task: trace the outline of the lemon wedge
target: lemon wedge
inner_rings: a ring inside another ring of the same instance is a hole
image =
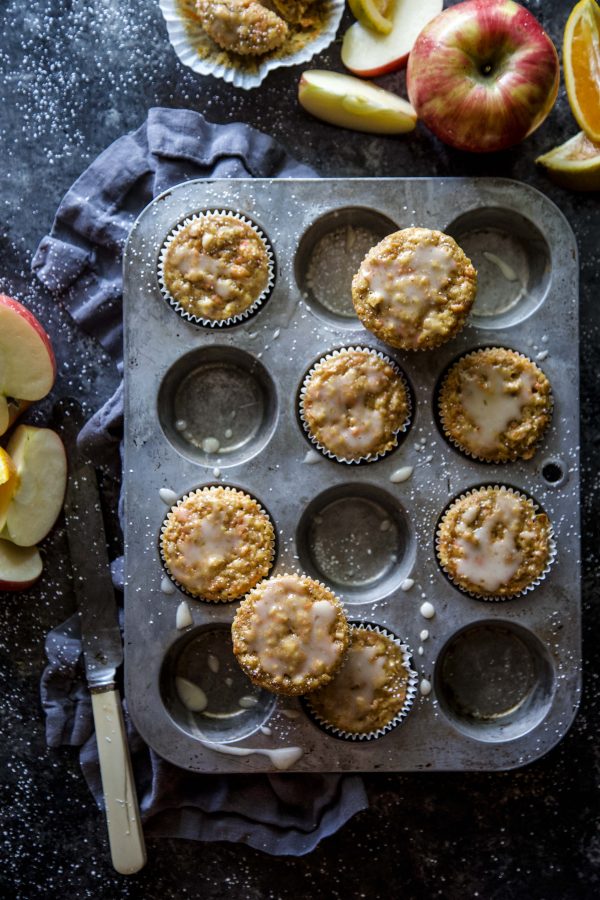
[[[537,158],[536,162],[545,168],[553,181],[565,188],[578,191],[591,191],[600,190],[600,145],[593,143],[584,132],[580,132],[560,146]]]
[[[353,14],[358,21],[364,26],[382,34],[389,34],[392,28],[392,21],[390,13],[390,8],[392,5],[392,0],[347,0]]]
[[[573,115],[582,129],[593,142],[600,143],[600,7],[595,0],[580,0],[571,12],[565,27],[563,46],[563,60],[566,89]]]

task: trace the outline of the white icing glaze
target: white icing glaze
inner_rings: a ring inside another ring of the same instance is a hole
[[[341,437],[344,446],[353,454],[368,454],[371,448],[382,440],[385,432],[385,420],[382,412],[366,405],[367,396],[380,393],[388,385],[388,380],[384,373],[378,370],[366,368],[366,364],[356,363],[349,371],[331,376],[319,384],[313,383],[310,387],[311,414],[320,425],[322,443],[328,447],[338,447]],[[364,386],[358,386],[357,379],[359,375],[363,377]]]
[[[176,627],[178,630],[182,630],[194,624],[189,605],[184,599],[178,606],[176,614]]]
[[[418,655],[422,656],[424,653],[424,648],[421,646],[419,646],[417,651],[418,653]]]
[[[300,715],[299,711],[294,709],[283,708],[279,711],[284,717],[290,720],[294,720],[299,719]]]
[[[537,380],[535,374],[523,371],[517,380],[507,381],[495,366],[482,362],[476,371],[463,373],[461,377],[460,392],[461,404],[467,417],[474,427],[474,431],[470,435],[470,441],[477,451],[493,450],[497,445],[499,435],[505,431],[510,422],[520,419],[523,407],[530,403],[534,395],[533,389]]]
[[[432,690],[432,686],[431,682],[427,679],[423,678],[420,683],[419,689],[422,696],[428,696]]]
[[[387,677],[385,667],[385,655],[376,656],[378,648],[376,646],[355,643],[350,646],[347,658],[341,670],[328,688],[328,694],[339,708],[344,710],[345,716],[353,720],[360,721],[370,709],[377,690],[385,684]]]
[[[272,730],[269,726],[261,725],[259,729],[261,733],[267,736],[271,736],[272,734]]]
[[[244,709],[249,709],[259,704],[258,698],[248,695],[246,696],[242,696],[238,701],[238,705]]]
[[[318,463],[322,461],[323,457],[317,452],[313,450],[309,450],[305,455],[302,461],[308,465],[313,465]]]
[[[209,666],[210,671],[216,674],[219,672],[220,667],[220,663],[218,658],[213,654],[209,654],[207,658],[208,668]]]
[[[173,584],[171,580],[168,576],[164,575],[161,581],[161,591],[167,595],[171,595],[175,593],[176,589],[175,585]]]
[[[168,488],[161,488],[159,491],[159,497],[166,505],[170,507],[174,505],[177,501],[178,497],[176,493],[172,490]]]
[[[195,580],[199,591],[209,586],[213,577],[226,562],[240,556],[244,543],[243,538],[226,527],[224,523],[224,512],[217,507],[208,509],[199,521],[191,534],[181,536],[177,542],[176,547],[184,562],[181,566],[175,561],[169,561],[169,567],[173,576],[184,583],[189,574],[188,567],[192,566],[195,570]],[[184,523],[189,517],[189,511],[179,506],[173,514]]]
[[[425,601],[420,608],[420,613],[424,618],[428,619],[432,619],[435,615],[435,609],[433,605],[429,601]]]
[[[389,477],[389,480],[393,483],[401,483],[407,481],[412,475],[415,467],[409,466],[405,466],[397,469],[393,471]]]
[[[202,712],[208,704],[208,701],[205,692],[198,686],[186,679],[181,677],[176,677],[175,682],[178,695],[184,706],[191,712]]]
[[[427,629],[423,629],[420,633],[419,637],[421,641],[426,641],[429,637],[429,632]]]
[[[484,251],[483,256],[495,265],[506,279],[511,282],[519,280],[519,277],[512,267],[494,253]]]
[[[494,510],[488,515],[480,527],[469,532],[459,520],[456,528],[457,534],[456,543],[461,552],[461,558],[457,560],[456,571],[459,576],[491,592],[508,583],[518,570],[523,558],[517,547],[511,527],[518,519],[520,504],[519,498],[504,492],[497,495]],[[472,524],[473,519],[466,524]]]
[[[221,469],[217,467],[216,466],[213,470],[213,475],[215,478],[219,478],[221,475]]]
[[[400,587],[402,591],[406,592],[408,591],[413,587],[415,582],[412,578],[407,578],[401,583]]]
[[[302,748],[294,746],[276,749],[260,748],[246,748],[211,742],[201,739],[200,742],[206,747],[210,749],[227,755],[238,756],[246,756],[254,754],[264,755],[268,757],[273,765],[279,770],[285,770],[290,768],[296,762],[300,759],[304,752]]]
[[[330,630],[337,617],[337,607],[327,600],[312,601],[308,588],[294,578],[282,578],[267,585],[261,598],[255,603],[253,615],[254,633],[248,640],[248,650],[258,654],[263,670],[274,676],[288,676],[294,681],[300,681],[309,674],[319,674],[334,665],[339,655],[339,646],[331,637]]]
[[[214,437],[207,437],[202,440],[202,449],[205,453],[210,454],[217,453],[220,448],[220,443],[218,439]]]

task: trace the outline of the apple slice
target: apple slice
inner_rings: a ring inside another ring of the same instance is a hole
[[[0,448],[0,532],[2,531],[6,518],[7,511],[17,486],[18,482],[18,478],[16,468],[10,456],[5,449]]]
[[[67,471],[66,456],[63,444],[59,436],[53,430],[20,424],[16,429],[8,444],[7,450],[16,468],[17,484],[7,509],[4,528],[1,536],[20,546],[30,547],[42,540],[53,526],[61,510],[65,494]]]
[[[425,25],[439,14],[443,7],[443,0],[396,0],[388,15],[392,20],[392,28],[388,34],[380,34],[365,26],[359,21],[353,24],[344,35],[341,54],[343,64],[354,73],[362,77],[375,77],[400,68],[406,64],[410,52],[417,37]]]
[[[416,124],[416,113],[407,101],[388,91],[354,77],[324,70],[309,70],[302,74],[299,85],[298,98],[303,108],[313,115],[331,124],[368,133],[395,134],[408,132],[414,129]]]
[[[23,590],[31,586],[39,578],[43,567],[40,555],[36,547],[19,547],[8,541],[0,539],[0,590],[11,591]]]
[[[52,389],[56,375],[56,364],[50,340],[38,320],[20,303],[5,295],[0,294],[0,434],[4,433],[22,409],[18,401],[33,401],[41,399]],[[8,398],[17,398],[17,402],[9,403]]]

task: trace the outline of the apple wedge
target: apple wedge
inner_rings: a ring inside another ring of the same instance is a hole
[[[33,585],[40,575],[43,567],[40,555],[36,547],[19,547],[8,541],[0,539],[0,590],[13,591],[23,590]]]
[[[17,484],[6,511],[4,527],[1,536],[22,547],[30,547],[42,540],[53,526],[61,510],[65,493],[67,473],[66,454],[60,437],[53,430],[26,425],[19,425],[11,437],[7,449],[16,469]]]
[[[378,33],[358,21],[352,25],[344,35],[341,54],[343,64],[353,73],[362,77],[376,77],[403,67],[416,40],[423,27],[440,13],[443,7],[443,0],[395,0],[389,14],[392,21],[391,30],[386,34]]]
[[[298,98],[303,108],[316,117],[337,126],[369,133],[388,134],[397,134],[412,131],[416,124],[416,114],[409,103],[395,94],[356,78],[338,73],[324,70],[309,70],[302,74],[299,85]]]
[[[56,375],[56,363],[50,340],[38,320],[19,302],[5,295],[0,294],[0,434],[4,433],[24,407],[21,401],[33,401],[41,399],[52,389]],[[8,399],[17,398],[13,401]]]

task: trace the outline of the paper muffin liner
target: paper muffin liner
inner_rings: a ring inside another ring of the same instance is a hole
[[[219,328],[241,323],[254,314],[269,296],[275,283],[275,258],[269,240],[255,223],[243,215],[233,210],[219,209],[212,209],[189,215],[174,228],[168,235],[163,244],[159,255],[158,272],[158,280],[161,293],[173,309],[184,319],[194,324],[211,328]],[[268,278],[266,287],[253,303],[246,309],[236,315],[223,319],[211,319],[195,316],[183,307],[169,292],[164,281],[164,264],[167,251],[174,238],[185,228],[193,222],[209,216],[226,216],[231,217],[251,227],[264,245],[268,259]]]
[[[310,703],[310,694],[300,698],[303,707],[309,718],[325,732],[338,739],[353,742],[365,742],[380,738],[387,734],[398,726],[407,716],[417,695],[418,674],[412,667],[412,653],[407,644],[386,628],[375,623],[353,620],[348,622],[353,629],[373,631],[391,640],[401,651],[404,666],[408,674],[406,697],[402,707],[388,723],[370,732],[348,732],[337,727],[321,717]]]
[[[441,560],[439,551],[440,539],[440,533],[444,520],[455,503],[482,490],[493,490],[509,493],[527,502],[536,512],[541,510],[540,506],[530,495],[506,485],[493,485],[482,485],[469,489],[453,499],[444,511],[437,525],[435,540],[436,558],[439,566],[450,582],[462,593],[476,600],[488,602],[502,602],[518,598],[531,592],[545,580],[556,558],[557,548],[552,524],[549,519],[548,538],[548,555],[545,567],[535,580],[519,591],[506,595],[485,595],[470,591],[457,581],[443,564]]]
[[[208,484],[182,495],[170,508],[161,525],[158,543],[159,554],[164,572],[181,593],[193,600],[219,605],[238,602],[270,575],[273,569],[277,554],[277,531],[272,516],[257,499],[250,492],[234,487],[226,487],[220,484]],[[261,579],[258,583],[243,594],[235,598],[219,600],[212,600],[192,592],[178,581],[171,572],[167,561],[164,556],[162,544],[162,536],[167,526],[169,515],[186,500],[194,494],[207,491],[213,487],[219,487],[226,492],[248,496],[256,502],[260,511],[266,515],[273,528],[273,539],[271,543],[271,554],[269,564],[269,574]]]
[[[303,582],[309,581],[316,585],[328,594],[332,594],[338,602],[349,632],[351,628],[348,612],[341,598],[332,587],[317,579],[302,572],[287,572],[270,575],[264,578],[241,599],[248,599],[254,591],[258,591],[269,581],[273,579],[293,578]],[[240,667],[250,679],[261,688],[281,697],[298,697],[302,699],[303,695],[290,691],[277,691],[260,682],[254,680],[249,670],[238,660]],[[337,665],[331,674],[332,679],[342,667],[346,660],[350,642]],[[235,622],[231,625],[233,630]],[[311,690],[319,690],[318,687]]]
[[[199,75],[211,75],[244,90],[249,90],[259,86],[272,70],[308,62],[313,56],[327,48],[333,41],[341,21],[345,5],[344,0],[325,0],[324,6],[328,7],[328,14],[322,28],[303,46],[298,49],[291,48],[272,51],[268,54],[245,61],[243,57],[221,50],[207,35],[194,12],[195,6],[194,0],[159,0],[159,5],[166,23],[169,40],[181,62]]]
[[[412,396],[409,384],[405,375],[396,362],[388,356],[381,352],[368,347],[358,346],[351,346],[337,349],[319,359],[310,369],[304,377],[300,391],[298,408],[301,424],[311,444],[325,456],[338,462],[351,465],[376,462],[397,449],[400,436],[409,430],[412,420]],[[407,410],[405,419],[401,427],[392,432],[393,445],[385,450],[360,457],[356,459],[347,459],[335,454],[320,443],[312,433],[304,411],[304,399],[308,385],[318,366],[322,363],[350,351],[354,351],[367,353],[391,366],[394,372],[401,382],[405,390],[407,401]]]
[[[447,441],[463,455],[477,462],[489,465],[507,465],[532,458],[542,446],[552,420],[554,409],[554,397],[551,384],[549,398],[549,421],[540,435],[538,441],[532,446],[533,452],[532,457],[524,457],[520,455],[513,459],[493,460],[487,459],[475,454],[462,445],[447,431],[441,399],[442,390],[443,386],[455,367],[467,358],[476,356],[483,351],[500,349],[510,351],[533,365],[545,375],[540,367],[526,355],[511,348],[491,346],[481,347],[463,354],[450,365],[444,373],[436,390],[436,397],[434,410],[444,437]]]

